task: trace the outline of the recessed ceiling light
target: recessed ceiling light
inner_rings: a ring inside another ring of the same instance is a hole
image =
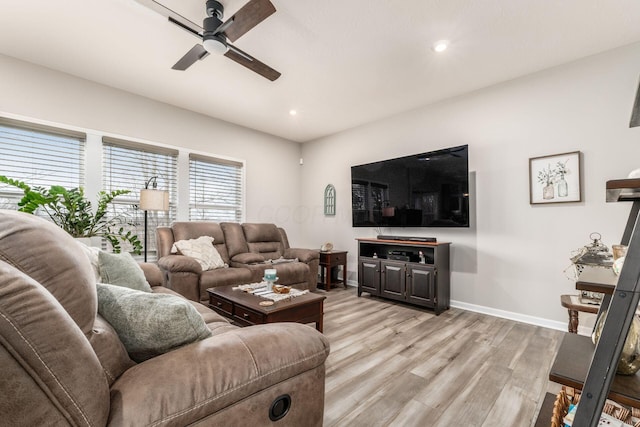
[[[444,51],[448,48],[449,42],[450,41],[444,40],[440,40],[435,43],[434,43],[432,48],[433,48],[434,51],[439,53]]]
[[[293,109],[289,111],[289,113],[292,117],[293,116],[297,115],[297,111]]]

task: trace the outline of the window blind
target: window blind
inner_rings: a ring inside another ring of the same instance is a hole
[[[55,184],[68,188],[77,188],[84,185],[84,156],[86,135],[82,133],[3,118],[0,118],[0,174],[12,179],[16,179],[24,182],[31,187],[39,186],[48,188]],[[22,190],[5,184],[0,184],[0,208],[9,209],[18,209],[17,204],[23,195]]]
[[[243,167],[242,163],[191,154],[189,158],[190,220],[206,220],[220,222],[241,222],[243,215],[242,207],[243,195]]]
[[[145,189],[145,183],[152,177],[157,177],[158,189],[169,191],[169,211],[148,211],[148,244],[147,251],[149,261],[157,258],[155,229],[159,226],[169,225],[176,219],[177,172],[177,161],[178,151],[174,150],[112,138],[103,137],[103,189],[109,192],[122,189],[130,190],[131,193],[117,197],[109,211],[110,216],[119,216],[126,219],[125,229],[130,230],[138,236],[142,243],[144,239],[144,211],[139,209],[140,190]],[[123,246],[123,251],[131,249]]]

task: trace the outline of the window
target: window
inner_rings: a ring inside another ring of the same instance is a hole
[[[140,190],[145,188],[145,184],[153,177],[157,177],[158,189],[169,191],[169,211],[148,211],[148,242],[147,251],[149,261],[157,258],[155,230],[158,226],[170,225],[176,219],[177,170],[177,150],[175,150],[104,137],[103,142],[103,189],[108,192],[121,189],[130,190],[131,193],[115,198],[110,215],[119,215],[130,219],[126,226],[139,236],[140,241],[144,243],[144,212],[138,208]],[[123,247],[125,251],[131,249]]]
[[[48,188],[55,184],[68,188],[78,188],[84,184],[84,155],[86,135],[82,133],[3,118],[0,118],[0,174],[22,181],[32,187],[39,186]],[[18,209],[17,204],[24,194],[20,189],[0,183],[0,208],[9,209]]]
[[[243,170],[243,163],[190,154],[189,170],[190,208],[189,216],[191,220],[207,220],[219,222],[241,222],[243,214],[242,210],[243,190],[242,182]]]

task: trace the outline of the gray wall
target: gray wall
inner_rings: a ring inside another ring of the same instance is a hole
[[[103,134],[157,144],[183,148],[179,165],[179,175],[188,178],[188,150],[245,161],[246,169],[246,222],[274,222],[286,228],[292,243],[301,240],[299,224],[294,218],[300,192],[299,170],[300,144],[245,128],[62,73],[0,55],[0,95],[0,114],[28,120],[43,121],[48,124],[77,128],[90,134],[89,141],[93,146]],[[187,220],[186,198],[188,183],[183,179],[178,203],[183,214],[179,219]],[[94,150],[87,160],[87,170],[95,172],[100,166],[100,149]],[[89,177],[90,182],[99,182],[99,177]]]
[[[379,230],[351,227],[350,165],[358,164],[462,144],[470,145],[472,225],[469,229],[382,229],[387,234],[436,236],[440,241],[452,241],[452,298],[458,306],[558,328],[566,326],[566,311],[559,306],[559,294],[575,292],[573,282],[566,279],[563,270],[569,266],[570,252],[587,243],[589,233],[599,231],[608,245],[619,241],[630,205],[605,203],[604,185],[607,180],[621,178],[640,166],[640,128],[629,129],[628,125],[640,71],[640,44],[635,44],[456,98],[302,145],[0,55],[0,114],[76,127],[93,135],[108,134],[177,147],[246,161],[246,221],[275,222],[286,227],[293,244],[315,248],[330,240],[336,249],[349,249],[349,280],[356,281],[356,237],[374,237]],[[583,203],[531,206],[528,197],[528,158],[576,150],[583,152]],[[337,189],[337,216],[323,216],[323,191],[329,182]]]
[[[605,204],[605,184],[607,180],[625,178],[630,171],[640,167],[640,128],[629,129],[629,120],[640,73],[640,43],[544,71],[303,145],[304,165],[302,169],[303,194],[301,203],[308,209],[303,228],[309,241],[333,243],[335,248],[349,250],[349,278],[355,282],[357,267],[357,237],[372,237],[381,231],[371,228],[351,228],[350,166],[462,144],[469,144],[470,156],[472,221],[470,229],[437,229],[385,228],[383,234],[433,236],[452,243],[452,298],[458,306],[560,328],[566,328],[567,313],[559,304],[559,294],[577,292],[562,271],[570,265],[570,252],[587,243],[590,232],[599,231],[608,246],[620,241],[630,204]],[[528,158],[576,150],[583,152],[583,202],[540,206],[529,204]],[[323,189],[330,182],[337,188],[337,213],[336,217],[324,217],[322,207]]]

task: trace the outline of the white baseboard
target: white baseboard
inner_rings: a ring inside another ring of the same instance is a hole
[[[451,301],[450,306],[453,307],[498,317],[547,328],[564,331],[567,331],[568,323],[551,320],[522,314],[473,304],[457,301]],[[589,332],[587,335],[591,334],[589,328]],[[581,334],[583,333],[579,330]]]
[[[568,318],[566,323],[533,316],[526,315],[519,313],[502,310],[489,307],[472,304],[459,301],[452,300],[449,306],[461,309],[511,320],[566,332],[568,331]],[[578,334],[587,336],[591,336],[592,328],[588,326],[578,326]],[[347,285],[351,287],[356,287],[359,285],[354,281],[348,281]]]
[[[578,332],[577,332],[579,335],[590,336],[592,335],[593,328],[589,326],[580,326],[579,324],[578,328]]]

